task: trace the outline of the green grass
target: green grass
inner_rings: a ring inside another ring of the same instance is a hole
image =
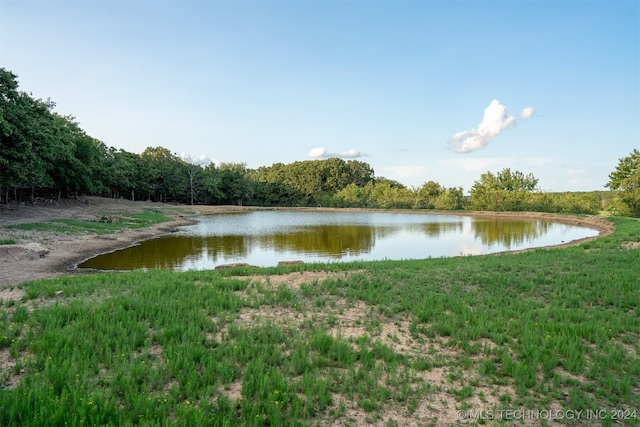
[[[125,212],[120,212],[104,213],[99,220],[92,221],[86,220],[58,219],[52,219],[51,221],[8,225],[4,228],[13,229],[47,232],[74,233],[79,233],[88,232],[102,235],[106,234],[110,234],[121,231],[126,228],[133,229],[145,228],[163,222],[169,221],[171,219],[157,210],[149,209],[144,212],[139,213]]]
[[[16,243],[16,241],[12,239],[0,239],[0,245],[11,245]]]
[[[614,219],[615,233],[575,247],[535,250],[522,253],[414,261],[390,261],[175,273],[158,271],[69,276],[22,284],[25,293],[20,301],[4,301],[0,307],[0,360],[7,361],[0,369],[0,425],[326,425],[331,424],[438,425],[455,423],[457,411],[541,410],[602,411],[623,410],[624,425],[639,425],[640,411],[640,266],[640,250],[623,248],[623,242],[640,242],[640,223],[635,219]],[[594,423],[584,419],[541,421],[541,425]],[[297,287],[278,282],[285,272],[303,280]],[[597,419],[595,424],[616,425],[611,416]],[[332,274],[324,281],[312,274],[320,269]],[[264,282],[249,278],[246,274],[263,274]],[[509,419],[496,419],[497,425],[511,425]]]

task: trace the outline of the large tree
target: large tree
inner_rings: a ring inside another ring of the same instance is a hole
[[[414,207],[424,209],[434,209],[436,204],[436,200],[446,191],[444,187],[438,183],[434,181],[428,181],[423,184],[420,188],[415,191],[416,195],[416,201]]]
[[[30,189],[30,197],[33,202],[37,190],[48,197],[55,191],[58,198],[69,191],[80,191],[92,193],[103,189],[99,174],[104,152],[101,148],[100,143],[87,135],[70,116],[62,116],[52,111],[55,105],[52,101],[35,99],[29,94],[18,90],[17,75],[0,68],[0,186],[4,191],[4,201],[8,202],[10,188],[16,195],[26,188]]]
[[[222,163],[219,169],[224,203],[243,205],[245,201],[249,200],[252,196],[252,186],[246,175],[247,175],[248,171],[245,163]]]
[[[68,198],[69,192],[78,193],[94,194],[101,192],[104,188],[101,171],[105,165],[105,151],[101,142],[87,135],[74,120],[72,116],[63,116],[53,113],[54,128],[59,147],[57,155],[51,162],[49,173],[52,179],[59,198],[63,195]]]
[[[618,208],[616,213],[629,214],[633,216],[640,216],[640,150],[634,149],[628,157],[620,158],[616,169],[609,174],[609,182],[604,186],[617,192],[616,199],[624,205],[629,211],[624,213],[624,209]]]
[[[202,186],[201,190],[203,194],[204,204],[211,204],[214,200],[217,201],[221,200],[224,196],[222,189],[222,176],[220,172],[216,167],[215,163],[211,162],[209,165],[205,166],[202,172]]]
[[[105,161],[105,168],[107,172],[105,184],[109,191],[111,197],[118,198],[122,195],[128,195],[135,187],[135,160],[136,155],[122,150],[117,150],[111,146],[107,153],[107,157]]]
[[[2,115],[0,146],[0,185],[17,189],[29,188],[32,202],[37,188],[51,188],[55,185],[52,174],[54,170],[71,156],[71,150],[65,129],[59,125],[58,119],[52,112],[54,102],[37,99],[26,93],[17,91],[17,83],[13,74],[2,70],[0,74],[0,108]]]
[[[189,180],[187,171],[184,165],[184,161],[164,147],[149,147],[140,155],[144,160],[150,164],[156,178],[155,183],[155,192],[159,201],[165,202],[168,200],[177,201],[181,200],[186,202],[189,185]]]
[[[475,181],[470,191],[470,196],[469,200],[472,209],[477,210],[502,211],[521,210],[525,200],[536,188],[539,180],[531,174],[526,175],[519,171],[512,171],[508,168],[506,168],[496,174],[489,172],[483,173],[479,181]]]

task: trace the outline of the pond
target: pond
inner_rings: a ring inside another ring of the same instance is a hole
[[[416,213],[397,213],[341,211],[252,211],[239,213],[210,215],[196,218],[197,224],[180,228],[178,232],[162,237],[144,241],[135,246],[89,259],[77,267],[102,270],[170,269],[176,271],[211,269],[221,264],[244,263],[263,267],[277,265],[279,261],[330,262],[390,259],[394,260],[476,255],[554,245],[598,235],[595,229],[536,219],[475,217],[460,215],[443,215]]]

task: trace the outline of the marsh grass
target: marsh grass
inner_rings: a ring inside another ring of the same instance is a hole
[[[575,247],[536,250],[522,253],[416,261],[363,262],[254,269],[244,267],[228,270],[176,273],[157,271],[70,276],[26,283],[22,300],[0,305],[0,425],[327,425],[337,421],[347,425],[444,425],[455,424],[457,411],[519,408],[589,410],[640,409],[640,250],[625,249],[624,242],[640,242],[640,225],[632,219],[615,219],[616,233]],[[637,418],[625,420],[626,425],[638,425]]]
[[[99,219],[93,220],[53,219],[50,221],[8,225],[4,228],[22,230],[46,232],[73,233],[77,233],[90,232],[102,235],[115,233],[126,228],[133,229],[145,228],[160,223],[165,222],[171,219],[163,214],[158,210],[152,209],[147,209],[143,212],[105,212]]]

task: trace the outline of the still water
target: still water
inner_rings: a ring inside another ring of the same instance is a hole
[[[195,225],[187,226],[168,236],[144,241],[135,246],[96,257],[82,263],[78,267],[105,270],[166,269],[177,271],[211,269],[220,264],[242,262],[258,266],[274,266],[280,261],[328,262],[390,259],[397,260],[484,254],[552,245],[598,235],[595,229],[531,219],[493,218],[407,213],[353,212],[313,212],[257,211],[198,217]]]

